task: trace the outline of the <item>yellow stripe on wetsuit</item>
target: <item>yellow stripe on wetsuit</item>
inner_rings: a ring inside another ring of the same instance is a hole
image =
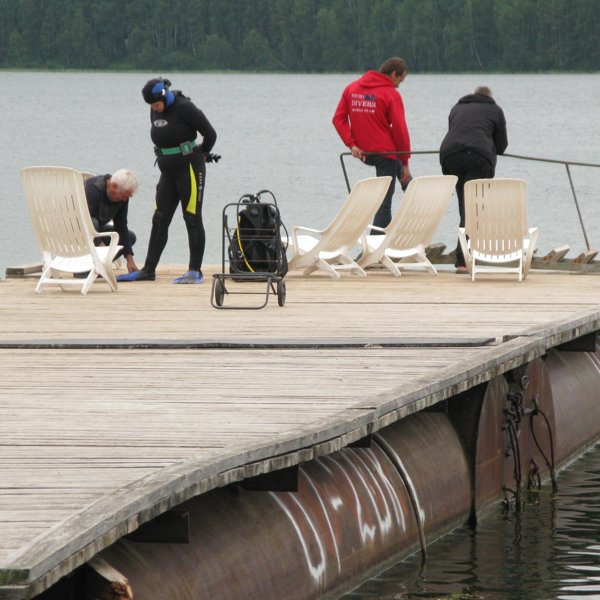
[[[191,181],[190,184],[190,198],[186,207],[186,212],[196,215],[197,205],[198,188],[196,179],[194,171],[190,162],[189,168]]]

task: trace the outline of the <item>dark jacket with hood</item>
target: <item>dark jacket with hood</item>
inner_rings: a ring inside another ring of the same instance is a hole
[[[485,157],[495,167],[497,160],[497,154],[504,154],[508,144],[505,116],[501,108],[497,105],[492,97],[482,94],[470,94],[461,98],[451,110],[449,117],[449,129],[440,147],[440,160],[453,153],[465,150],[471,150]]]

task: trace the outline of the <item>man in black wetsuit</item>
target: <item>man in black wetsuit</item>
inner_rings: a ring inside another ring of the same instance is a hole
[[[134,233],[128,229],[128,211],[129,199],[137,190],[138,185],[136,177],[130,170],[120,169],[111,175],[109,174],[90,177],[84,183],[85,192],[89,211],[95,229],[99,232],[116,231],[119,235],[119,244],[123,247],[116,256],[124,255],[129,273],[136,272],[138,268],[134,261],[132,247],[135,243],[136,237]],[[101,238],[97,238],[97,243],[108,243]]]
[[[172,283],[194,284],[201,283],[203,278],[201,269],[205,246],[205,231],[202,218],[202,208],[206,170],[205,163],[216,140],[216,132],[202,111],[179,91],[170,91],[170,81],[158,78],[147,81],[142,90],[143,99],[150,105],[151,137],[155,147],[160,176],[156,189],[156,207],[153,217],[149,245],[144,267],[139,271],[118,277],[118,281],[134,281],[155,280],[155,271],[168,239],[168,229],[180,201],[187,231],[190,255],[188,271]],[[196,141],[198,131],[203,139],[200,145]]]
[[[496,104],[489,87],[482,86],[475,89],[474,93],[462,97],[449,113],[449,129],[441,144],[439,156],[443,174],[457,175],[458,179],[456,189],[459,204],[460,228],[465,226],[464,197],[464,186],[467,181],[482,178],[494,178],[497,154],[504,154],[508,144],[505,116],[501,108]],[[455,264],[457,273],[466,273],[465,260],[459,243],[457,243]]]

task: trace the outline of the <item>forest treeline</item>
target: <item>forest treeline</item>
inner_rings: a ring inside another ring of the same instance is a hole
[[[507,72],[554,71],[598,71],[600,62],[599,0],[17,0],[0,0],[0,68],[144,69],[161,70],[237,70],[303,72],[360,71],[378,67],[387,56],[397,55],[405,57],[412,72],[460,72],[477,70]]]

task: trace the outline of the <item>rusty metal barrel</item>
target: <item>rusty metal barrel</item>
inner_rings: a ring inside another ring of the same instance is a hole
[[[238,599],[245,598],[304,600],[340,593],[361,579],[417,550],[425,557],[428,542],[496,505],[502,499],[520,501],[520,493],[549,476],[554,480],[556,469],[595,441],[600,427],[600,356],[595,352],[551,350],[547,355],[465,391],[429,409],[403,419],[377,432],[361,447],[350,447],[300,465],[294,478],[294,491],[277,491],[276,485],[264,491],[250,490],[247,482],[208,492],[177,507],[187,517],[185,543],[177,543],[167,535],[161,543],[124,538],[100,553],[101,568],[117,573],[123,595],[117,595],[113,586],[110,597],[162,600]],[[99,597],[97,578],[81,576],[75,596],[49,596],[84,599]]]
[[[537,486],[550,475],[555,463],[553,450],[556,433],[554,414],[554,400],[548,371],[543,359],[536,359],[518,370],[493,379],[487,384],[481,403],[476,437],[474,441],[474,511],[478,516],[502,499],[508,502],[520,502],[524,491]]]
[[[555,403],[556,439],[556,458],[558,465],[567,462],[596,441],[600,427],[600,356],[598,352],[579,352],[550,350],[546,362]]]
[[[302,600],[343,589],[367,573],[420,548],[424,536],[436,534],[466,520],[470,507],[470,488],[468,467],[460,439],[447,416],[439,413],[421,413],[407,418],[380,432],[370,448],[347,448],[302,465],[299,469],[298,492],[264,492],[248,491],[237,485],[207,493],[182,505],[180,509],[189,511],[189,544],[139,543],[124,539],[102,552],[102,557],[127,578],[136,599],[232,599],[246,598]]]

